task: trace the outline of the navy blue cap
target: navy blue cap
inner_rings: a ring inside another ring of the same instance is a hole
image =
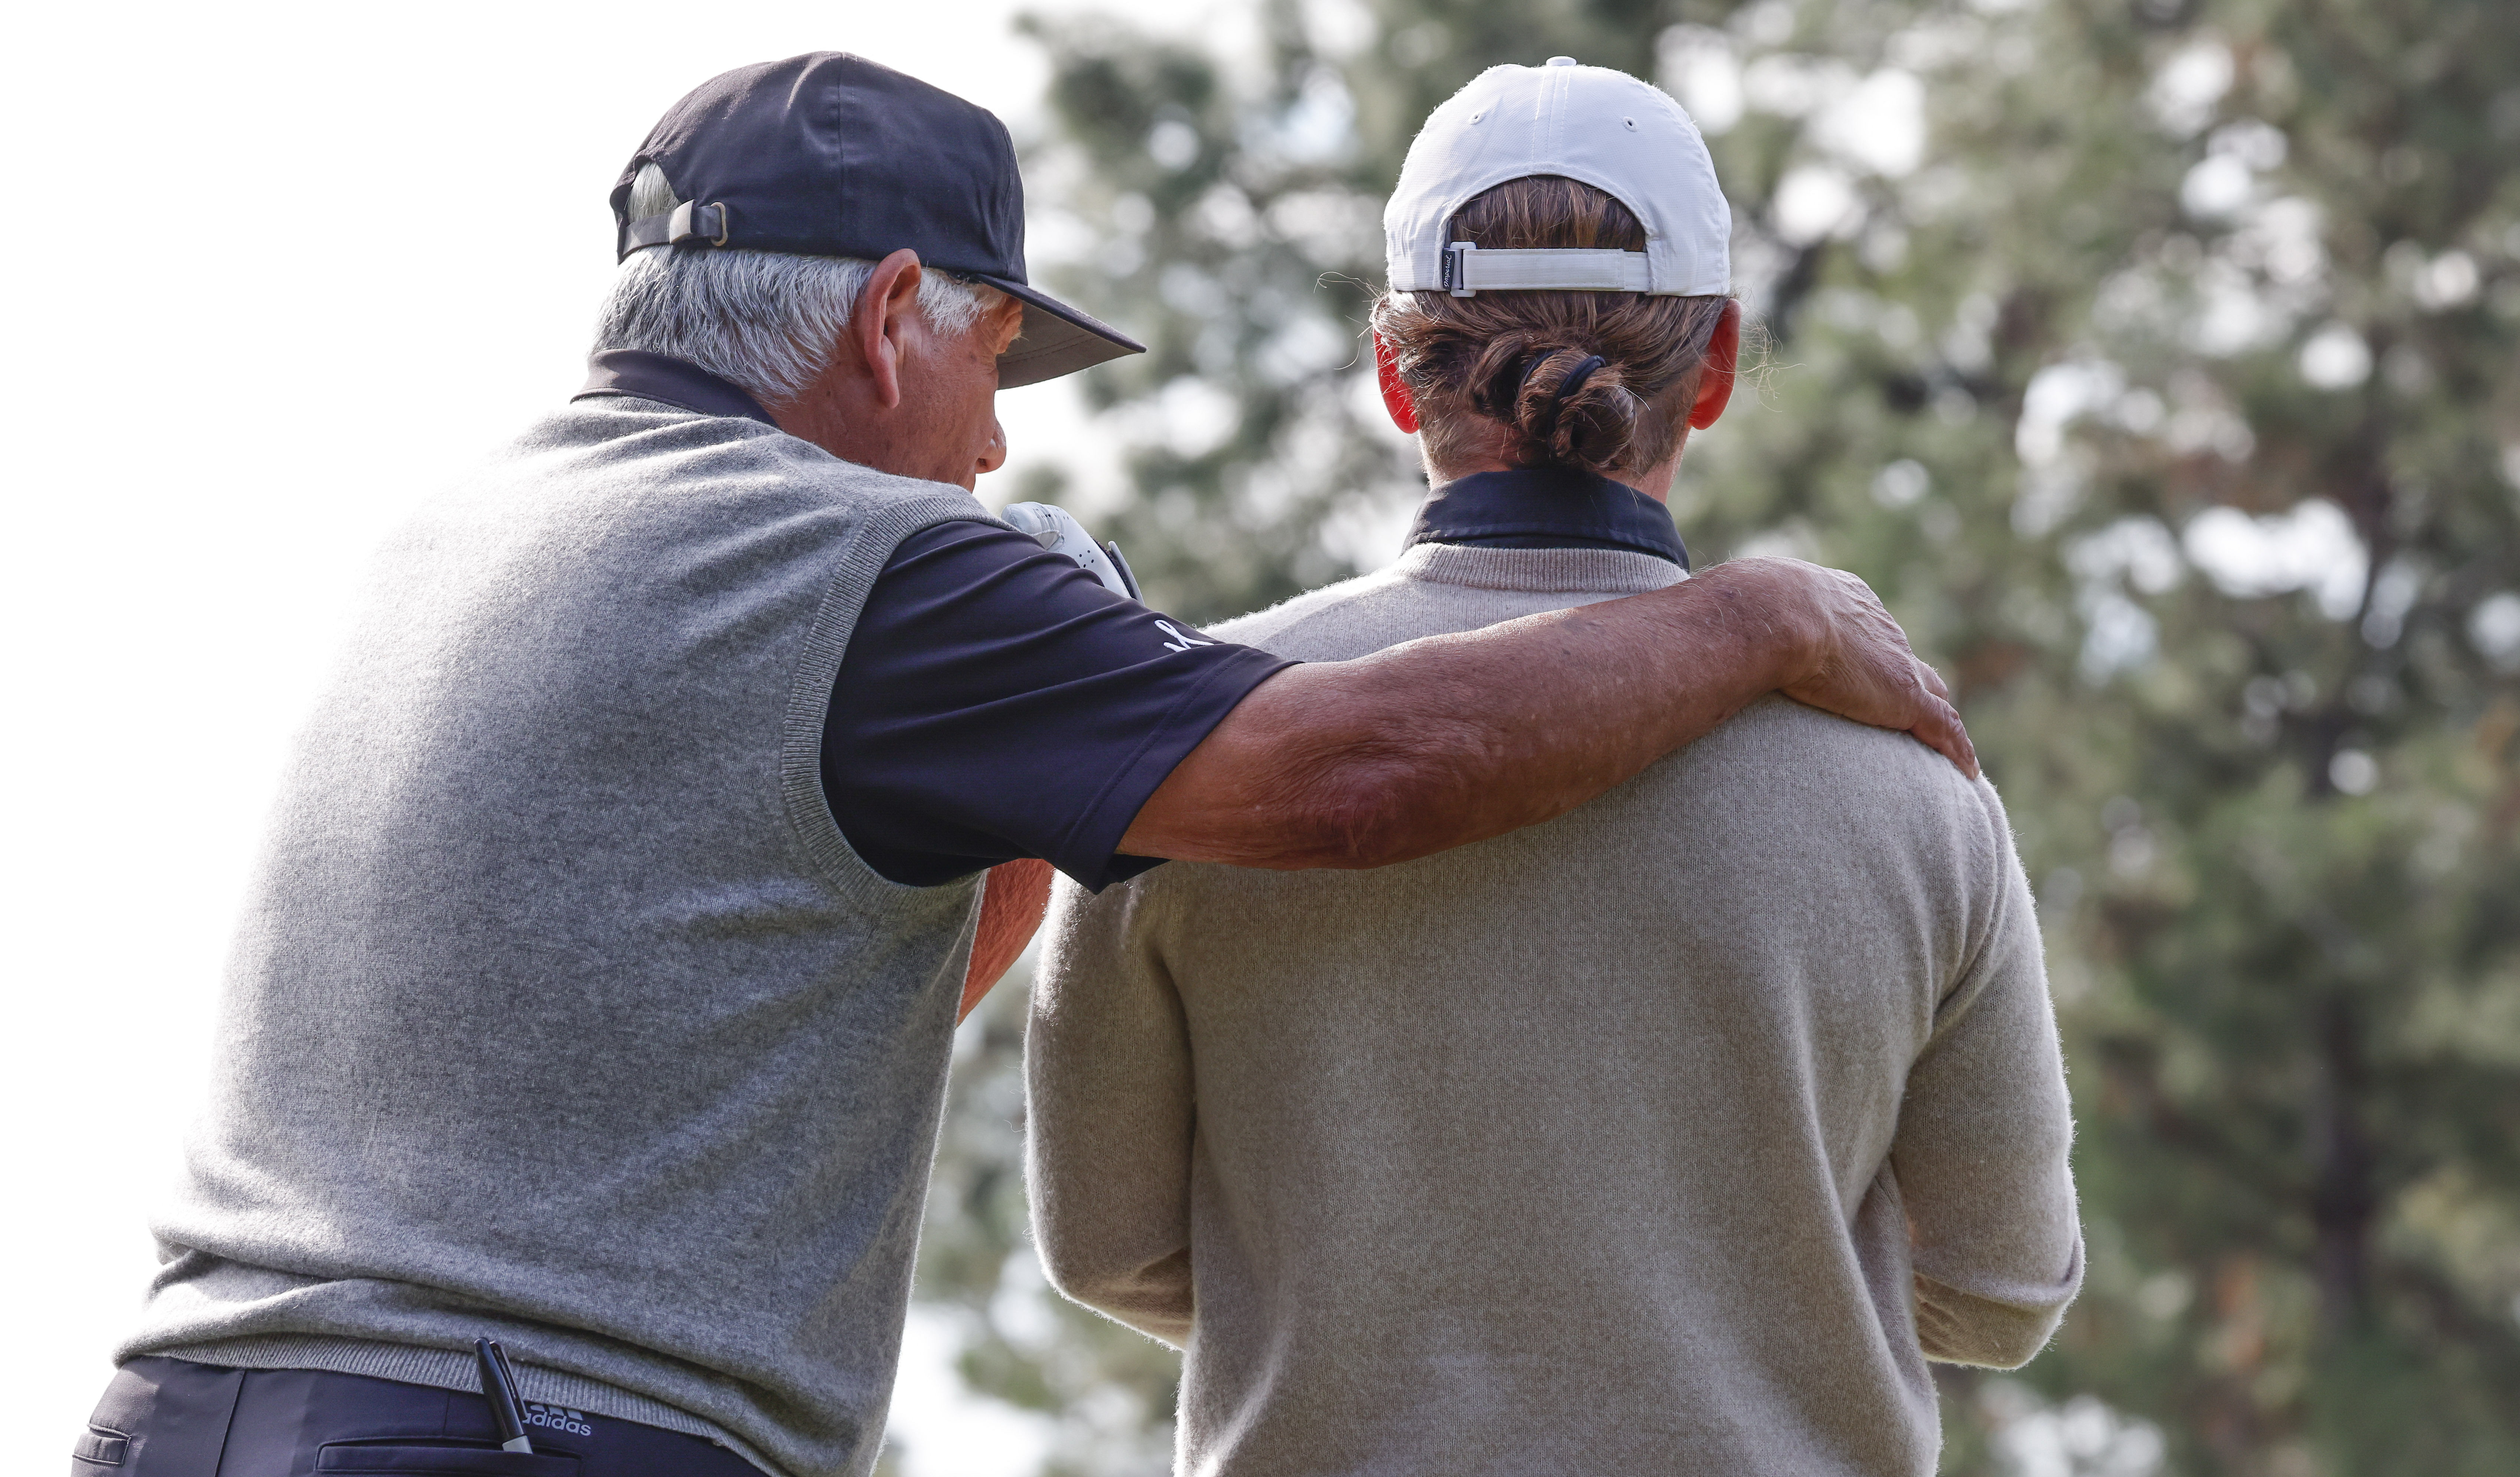
[[[994,113],[934,87],[854,55],[821,51],[728,71],[700,85],[667,112],[626,166],[611,194],[619,256],[653,247],[741,249],[876,259],[907,246],[930,269],[989,284],[1024,302],[1022,335],[999,361],[1001,388],[1029,384],[1145,349],[1138,341],[1031,287],[1025,275],[1022,187],[1011,135]],[[626,212],[632,184],[643,165],[657,164],[683,204],[669,214],[633,221]]]

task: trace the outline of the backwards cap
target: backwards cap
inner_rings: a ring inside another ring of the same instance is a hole
[[[1010,131],[988,111],[902,73],[846,53],[818,52],[738,68],[706,81],[669,109],[623,169],[611,193],[618,255],[661,247],[721,248],[878,259],[902,246],[916,249],[924,267],[983,282],[1022,301],[1024,317],[1018,340],[999,361],[1001,389],[1032,383],[1145,349],[1136,340],[1029,284],[1025,265],[1022,186]],[[627,206],[639,170],[653,163],[684,203],[667,214],[633,220]]]
[[[1729,293],[1731,213],[1700,132],[1676,101],[1657,88],[1618,70],[1583,66],[1562,55],[1538,67],[1504,65],[1486,70],[1435,110],[1413,142],[1384,214],[1387,275],[1392,291],[1445,291],[1463,296],[1496,290],[1577,290],[1696,296]],[[1620,201],[1644,226],[1648,246],[1641,252],[1601,249],[1484,249],[1449,239],[1452,219],[1469,200],[1501,183],[1537,175],[1559,175],[1597,187]]]

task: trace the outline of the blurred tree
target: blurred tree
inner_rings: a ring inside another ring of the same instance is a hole
[[[1864,573],[1956,684],[2039,884],[2081,1118],[2090,1285],[2054,1348],[2017,1378],[1946,1371],[1948,1470],[2477,1474],[2520,1471],[2520,12],[2503,0],[1682,0],[1270,2],[1194,42],[1075,18],[1027,22],[1052,56],[1054,133],[1028,166],[1058,286],[1148,337],[1153,352],[1088,377],[1131,486],[1075,495],[1132,554],[1157,604],[1213,619],[1384,559],[1419,482],[1408,444],[1380,424],[1359,339],[1380,268],[1379,204],[1423,113],[1484,67],[1564,53],[1662,81],[1707,131],[1736,214],[1735,277],[1773,337],[1760,390],[1690,449],[1674,511],[1698,559],[1788,551]],[[1157,1348],[1042,1296],[1020,1240],[1016,1001],[1003,997],[959,1078],[922,1292],[969,1310],[974,1385],[1061,1416],[1058,1471],[1159,1471],[1175,1364]]]

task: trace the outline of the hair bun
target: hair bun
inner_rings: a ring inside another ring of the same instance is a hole
[[[1537,460],[1600,473],[1623,464],[1643,406],[1626,385],[1624,367],[1581,345],[1544,345],[1524,366],[1513,394],[1497,417],[1517,428]]]

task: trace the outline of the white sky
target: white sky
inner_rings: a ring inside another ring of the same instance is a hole
[[[20,13],[0,66],[0,114],[15,145],[7,252],[7,565],[0,609],[8,624],[6,924],[10,1217],[0,1236],[13,1276],[0,1467],[56,1470],[105,1381],[154,1263],[144,1219],[174,1174],[178,1132],[202,1088],[204,1039],[228,929],[285,750],[342,628],[369,549],[419,498],[575,387],[594,308],[612,269],[607,191],[653,117],[691,85],[726,67],[817,48],[856,50],[993,108],[1025,134],[1046,67],[1008,28],[1013,0],[930,7],[511,3],[416,6],[50,6]],[[900,1418],[917,1477],[1023,1469],[1023,1432],[959,1405],[939,1333],[926,1330],[905,1374]],[[1078,432],[1071,396],[1048,385],[1005,396],[1013,472]],[[1113,8],[1182,22],[1190,8],[1128,0]]]

